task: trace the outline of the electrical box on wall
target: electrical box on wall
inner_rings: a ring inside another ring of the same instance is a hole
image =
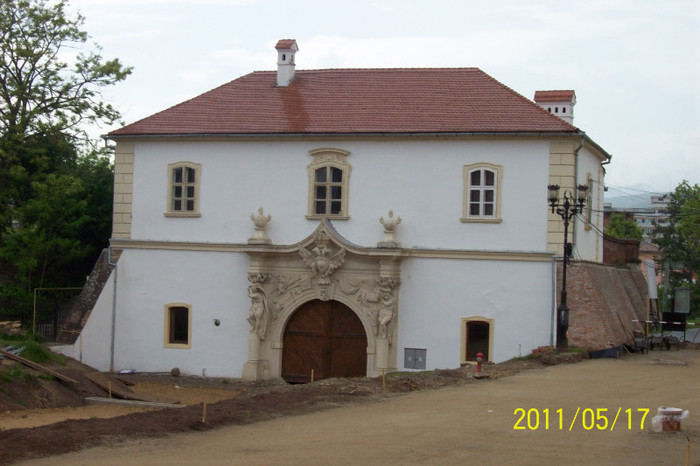
[[[404,368],[409,369],[426,369],[426,363],[427,349],[405,348],[404,351]]]

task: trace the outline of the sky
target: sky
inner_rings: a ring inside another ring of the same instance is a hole
[[[104,91],[103,97],[122,112],[123,123],[131,123],[254,71],[276,70],[277,53],[274,46],[279,39],[296,39],[300,50],[296,55],[296,70],[335,68],[477,67],[530,100],[537,90],[574,89],[577,97],[573,123],[613,156],[606,175],[607,197],[644,191],[672,191],[682,180],[700,184],[700,3],[696,0],[539,0],[503,0],[491,2],[467,0],[356,0],[352,1],[194,0],[70,0],[70,12],[79,11],[85,18],[84,29],[101,48],[103,58],[116,58],[134,69],[126,81]],[[94,134],[104,134],[117,127],[93,128]]]

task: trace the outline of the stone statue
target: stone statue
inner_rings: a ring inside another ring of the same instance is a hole
[[[381,293],[381,303],[378,318],[378,336],[381,338],[390,338],[390,333],[389,326],[394,316],[394,302],[393,293],[390,291],[385,291]]]
[[[379,338],[385,338],[390,340],[392,336],[392,328],[391,324],[395,314],[395,306],[394,289],[400,285],[400,278],[384,277],[378,278],[380,301],[377,322],[378,328],[377,333]]]
[[[264,290],[257,284],[251,284],[248,287],[247,295],[251,298],[251,304],[247,319],[251,327],[251,333],[256,333],[261,340],[264,340],[266,335],[269,319],[269,311],[267,307],[267,301]]]
[[[248,241],[249,244],[270,244],[271,242],[270,238],[266,234],[265,230],[266,226],[271,220],[272,218],[270,214],[266,216],[264,215],[262,206],[260,207],[257,215],[251,213],[250,219],[254,222],[255,228],[255,233]]]

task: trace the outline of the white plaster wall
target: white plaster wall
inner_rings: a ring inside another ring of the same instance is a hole
[[[246,321],[249,303],[246,293],[248,255],[204,252],[140,250],[125,250],[119,261],[115,348],[115,370],[132,369],[141,372],[166,371],[178,366],[183,374],[201,375],[204,369],[207,376],[240,376],[242,366],[247,359],[248,325]],[[111,324],[111,288],[106,286],[83,332],[83,359],[85,363],[102,370],[109,370],[109,331]],[[191,305],[192,312],[191,349],[164,348],[164,305],[169,303],[185,303]],[[220,319],[220,326],[214,326],[213,319]]]
[[[203,368],[207,376],[238,377],[247,358],[249,327],[246,321],[249,304],[246,294],[248,255],[237,253],[140,250],[125,250],[119,262],[114,370],[131,369],[141,372],[162,372],[178,366],[183,374],[202,375]],[[404,348],[427,348],[427,369],[459,367],[461,340],[461,319],[479,315],[494,320],[493,360],[498,362],[529,353],[533,348],[551,343],[551,264],[543,262],[457,260],[416,258],[403,260],[399,301],[397,367],[403,371]],[[82,362],[106,372],[110,367],[110,339],[113,275],[105,287],[82,333]],[[191,349],[164,348],[164,305],[178,302],[191,304],[193,315]],[[63,353],[80,360],[80,341],[71,346],[58,348]],[[214,327],[213,319],[220,319],[222,325]]]
[[[292,244],[315,230],[318,221],[307,220],[308,179],[307,166],[312,160],[309,150],[325,147],[332,147],[351,151],[348,160],[352,167],[349,188],[349,220],[333,222],[339,233],[363,246],[375,246],[382,237],[382,228],[377,219],[391,209],[404,220],[397,234],[404,247],[418,247],[495,250],[542,251],[546,248],[546,212],[538,201],[547,185],[549,144],[543,141],[451,140],[429,140],[393,141],[385,140],[310,141],[136,142],[132,230],[132,239],[205,242],[245,243],[254,231],[249,215],[261,206],[274,217],[266,231],[275,244]],[[480,162],[503,165],[502,194],[502,224],[461,223],[464,182],[462,166]],[[200,200],[201,218],[166,218],[167,164],[181,161],[189,161],[202,164]]]
[[[480,316],[494,320],[494,339],[492,361],[499,362],[530,353],[536,347],[550,344],[552,311],[551,302],[551,264],[544,262],[512,262],[430,259],[416,259],[404,260],[402,264],[402,282],[400,292],[400,303],[398,351],[397,361],[399,368],[403,368],[405,348],[427,348],[426,364],[428,369],[460,367],[461,318]]]
[[[110,370],[111,352],[111,320],[115,272],[113,270],[96,302],[84,327],[75,343],[71,345],[52,346],[52,350],[70,357],[101,371],[106,371]]]
[[[603,256],[603,243],[602,239],[603,221],[604,176],[599,176],[600,163],[599,159],[592,154],[585,146],[579,153],[577,172],[577,182],[580,184],[586,184],[588,172],[593,177],[592,214],[591,222],[594,227],[586,229],[585,224],[581,219],[577,219],[576,226],[576,257],[584,260],[602,262]]]

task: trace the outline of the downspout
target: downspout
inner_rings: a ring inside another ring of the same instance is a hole
[[[116,311],[117,295],[118,273],[118,267],[117,262],[112,262],[112,248],[110,244],[108,248],[108,265],[112,266],[114,271],[114,278],[112,302],[111,328],[110,351],[110,373],[114,373],[115,340],[115,331]]]
[[[562,259],[565,257],[562,255],[552,255],[552,288],[551,309],[550,332],[550,346],[555,346],[554,338],[556,321],[557,297],[557,279],[556,281],[557,268],[556,264],[558,259]]]

